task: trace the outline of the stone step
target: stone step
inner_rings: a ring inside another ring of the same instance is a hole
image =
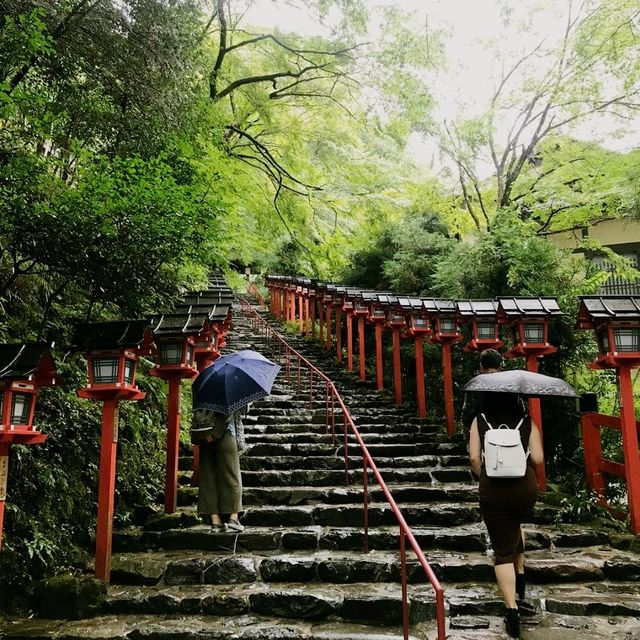
[[[456,443],[424,442],[405,444],[395,444],[387,443],[381,444],[364,442],[374,460],[391,457],[405,459],[417,456],[442,455],[464,455],[468,462],[468,457],[462,446]],[[249,446],[243,457],[260,456],[318,456],[332,454],[344,455],[344,448],[341,442],[344,436],[336,434],[336,444],[332,443],[329,436],[326,442],[314,443],[285,444],[279,443],[256,443]],[[347,449],[350,456],[361,457],[361,446],[356,443],[349,443]]]
[[[287,487],[281,486],[258,486],[243,488],[243,502],[244,506],[263,505],[287,505],[310,504],[321,502],[333,504],[351,504],[363,501],[363,490],[361,486],[338,487],[328,486]],[[426,486],[422,483],[412,484],[389,483],[389,489],[396,500],[402,502],[432,502],[442,500],[450,502],[473,501],[477,498],[477,489],[473,484],[451,483],[435,486]],[[179,486],[187,489],[181,498],[182,506],[194,503],[197,498],[191,490],[190,484],[192,476],[192,472],[179,472]],[[385,503],[386,499],[381,490],[370,477],[369,501]]]
[[[364,547],[364,535],[362,527],[325,527],[319,526],[295,527],[249,527],[240,535],[229,532],[219,533],[214,531],[207,525],[202,525],[195,512],[180,511],[157,522],[150,522],[145,529],[131,528],[114,532],[113,549],[122,552],[144,551],[152,549],[217,551],[235,549],[239,552],[318,550],[362,551]],[[485,530],[478,524],[455,527],[417,527],[413,529],[414,535],[423,549],[485,551],[487,546]],[[399,543],[397,526],[387,527],[377,527],[369,531],[369,548],[376,550],[397,550]],[[534,544],[550,546],[550,534],[536,532],[528,532]]]
[[[307,583],[291,583],[269,584],[256,582],[249,584],[225,585],[186,585],[161,588],[138,586],[113,586],[109,588],[105,613],[114,615],[149,614],[182,615],[211,614],[221,616],[235,616],[247,614],[272,616],[302,620],[322,620],[327,618],[384,625],[397,625],[401,623],[401,594],[399,585],[386,583],[330,585]],[[416,623],[433,619],[434,613],[433,591],[430,586],[412,586],[409,596],[410,621]]]
[[[603,580],[597,582],[580,584],[534,585],[527,589],[527,600],[536,606],[538,611],[574,616],[598,616],[640,617],[640,584],[636,582],[610,582]],[[470,615],[475,616],[481,615],[501,616],[504,612],[504,604],[496,587],[488,585],[476,585],[472,587],[456,585],[451,586],[447,585],[445,595],[449,605],[449,615],[454,616]]]
[[[155,640],[176,639],[241,640],[401,640],[403,636],[401,628],[373,626],[347,622],[303,620],[294,620],[250,614],[227,616],[214,615],[207,612],[206,616],[188,613],[181,616],[156,614],[103,615],[87,619],[70,621],[28,619],[19,623],[15,623],[5,629],[0,621],[0,636],[16,640],[40,638],[44,640],[76,640],[85,639],[100,640],[121,640],[125,638]],[[433,623],[414,624],[408,640],[423,640],[432,629]]]
[[[330,456],[317,456],[301,457],[294,455],[253,456],[243,455],[240,462],[245,486],[279,486],[294,484],[320,484],[339,485],[344,484],[344,457],[335,454]],[[398,481],[417,482],[472,482],[473,478],[464,456],[438,456],[434,455],[409,458],[373,458],[386,482]],[[362,475],[362,459],[351,455],[348,460],[351,479],[359,483]],[[192,469],[193,461],[190,456],[182,456],[179,460],[179,470],[188,471]],[[256,485],[256,474],[260,474],[258,480]],[[328,470],[335,473],[327,475]],[[270,473],[278,470],[282,473]]]
[[[115,554],[112,563],[112,583],[145,586],[155,585],[172,586],[188,584],[232,584],[257,582],[278,582],[371,583],[400,581],[399,552],[372,551],[367,554],[360,552],[311,551],[280,554],[265,552],[249,555],[220,553],[199,553],[175,551]],[[526,574],[530,585],[584,582],[618,581],[622,576],[625,583],[640,578],[640,559],[636,555],[596,547],[589,549],[545,549],[528,552]],[[442,583],[495,582],[492,559],[485,553],[474,552],[460,553],[430,552],[427,560]],[[424,571],[411,553],[407,565],[407,577],[410,584],[421,584],[426,582]],[[544,597],[543,592],[532,587],[528,590],[533,598]]]
[[[254,506],[246,507],[242,519],[243,524],[250,526],[310,526],[314,525],[327,526],[360,526],[363,521],[363,508],[361,503],[347,505],[319,504],[288,506],[277,505],[273,506]],[[398,504],[409,526],[434,525],[455,526],[479,521],[480,515],[477,503],[458,503],[453,504],[423,503]],[[387,504],[374,503],[368,506],[369,526],[390,525],[396,522],[395,516]],[[182,488],[181,494],[188,492],[195,504],[197,490]]]

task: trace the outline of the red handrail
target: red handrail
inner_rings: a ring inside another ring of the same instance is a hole
[[[287,342],[246,300],[241,300],[242,306],[251,318],[253,327],[259,330],[274,352],[277,344],[278,357],[282,357],[282,352],[284,348],[286,366],[285,373],[290,381],[291,368],[290,364],[291,356],[295,356],[298,360],[297,386],[299,395],[301,390],[300,370],[303,363],[309,368],[311,382],[314,374],[325,383],[325,434],[329,432],[329,415],[331,415],[331,429],[333,441],[335,442],[335,401],[339,406],[344,416],[344,436],[345,482],[350,483],[348,474],[347,425],[351,430],[362,452],[363,464],[364,544],[364,551],[369,553],[368,534],[368,470],[372,472],[395,516],[399,526],[404,639],[409,640],[409,622],[407,594],[406,547],[407,540],[417,558],[435,592],[437,633],[438,640],[445,640],[445,620],[444,591],[393,497],[364,442],[351,416],[333,382],[320,370],[291,346]],[[313,399],[313,389],[311,383],[309,388],[310,404]],[[331,411],[329,411],[329,396],[331,400]]]

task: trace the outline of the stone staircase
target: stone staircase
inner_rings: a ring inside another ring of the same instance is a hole
[[[198,491],[189,486],[191,459],[187,451],[180,461],[179,512],[169,515],[154,513],[141,526],[115,532],[111,584],[104,609],[98,616],[77,621],[35,619],[0,625],[0,638],[150,638],[274,640],[388,640],[402,638],[398,526],[379,488],[371,483],[369,554],[363,553],[362,463],[358,446],[348,442],[350,485],[345,484],[341,417],[336,420],[336,443],[325,432],[323,387],[317,386],[314,401],[296,396],[281,373],[272,396],[254,405],[246,421],[248,450],[242,457],[246,530],[242,534],[216,533],[200,521],[194,509]],[[439,427],[418,421],[411,412],[388,405],[366,384],[360,383],[320,347],[295,335],[287,339],[334,379],[392,493],[446,591],[448,637],[460,640],[506,638],[501,620],[503,606],[497,589],[463,442],[448,440]],[[640,541],[635,537],[592,527],[555,525],[557,510],[543,501],[537,506],[535,523],[526,527],[528,599],[536,605],[536,613],[523,621],[523,637],[540,639],[591,638],[640,639]],[[409,552],[411,639],[435,639],[433,590]],[[266,353],[264,341],[251,333],[248,322],[236,306],[230,349],[254,348]]]

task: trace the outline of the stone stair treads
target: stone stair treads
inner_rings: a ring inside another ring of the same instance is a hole
[[[196,514],[197,489],[191,487],[191,447],[181,445],[178,512],[142,514],[135,525],[114,532],[112,582],[102,616],[75,622],[35,620],[0,625],[0,638],[68,640],[216,640],[394,640],[402,638],[398,525],[378,485],[369,471],[369,554],[364,553],[362,452],[350,432],[347,439],[348,471],[345,477],[343,415],[336,411],[334,442],[326,416],[325,383],[316,377],[311,400],[307,388],[297,397],[297,363],[293,359],[289,384],[283,367],[270,396],[253,404],[245,420],[248,449],[241,458],[245,532],[215,532]],[[503,606],[495,581],[486,530],[479,517],[476,483],[470,471],[465,443],[459,435],[450,440],[442,425],[418,419],[410,407],[394,407],[388,393],[380,394],[335,362],[335,352],[294,334],[290,342],[334,380],[369,450],[445,590],[448,640],[486,640],[504,638]],[[527,545],[527,599],[535,606],[535,614],[523,620],[523,637],[535,640],[599,639],[640,640],[640,538],[600,526],[563,524],[551,497],[541,496],[533,523],[525,526]],[[407,555],[412,640],[435,639],[433,591],[411,551]],[[234,305],[234,328],[228,335],[229,349],[253,348],[270,357],[264,338],[253,334],[238,305]]]

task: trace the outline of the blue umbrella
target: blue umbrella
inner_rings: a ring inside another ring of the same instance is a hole
[[[216,360],[214,364],[203,370],[194,381],[192,389],[193,399],[193,409],[207,409],[225,414],[229,414],[248,405],[249,403],[269,395],[274,381],[281,367],[254,350],[245,350],[222,356]]]

